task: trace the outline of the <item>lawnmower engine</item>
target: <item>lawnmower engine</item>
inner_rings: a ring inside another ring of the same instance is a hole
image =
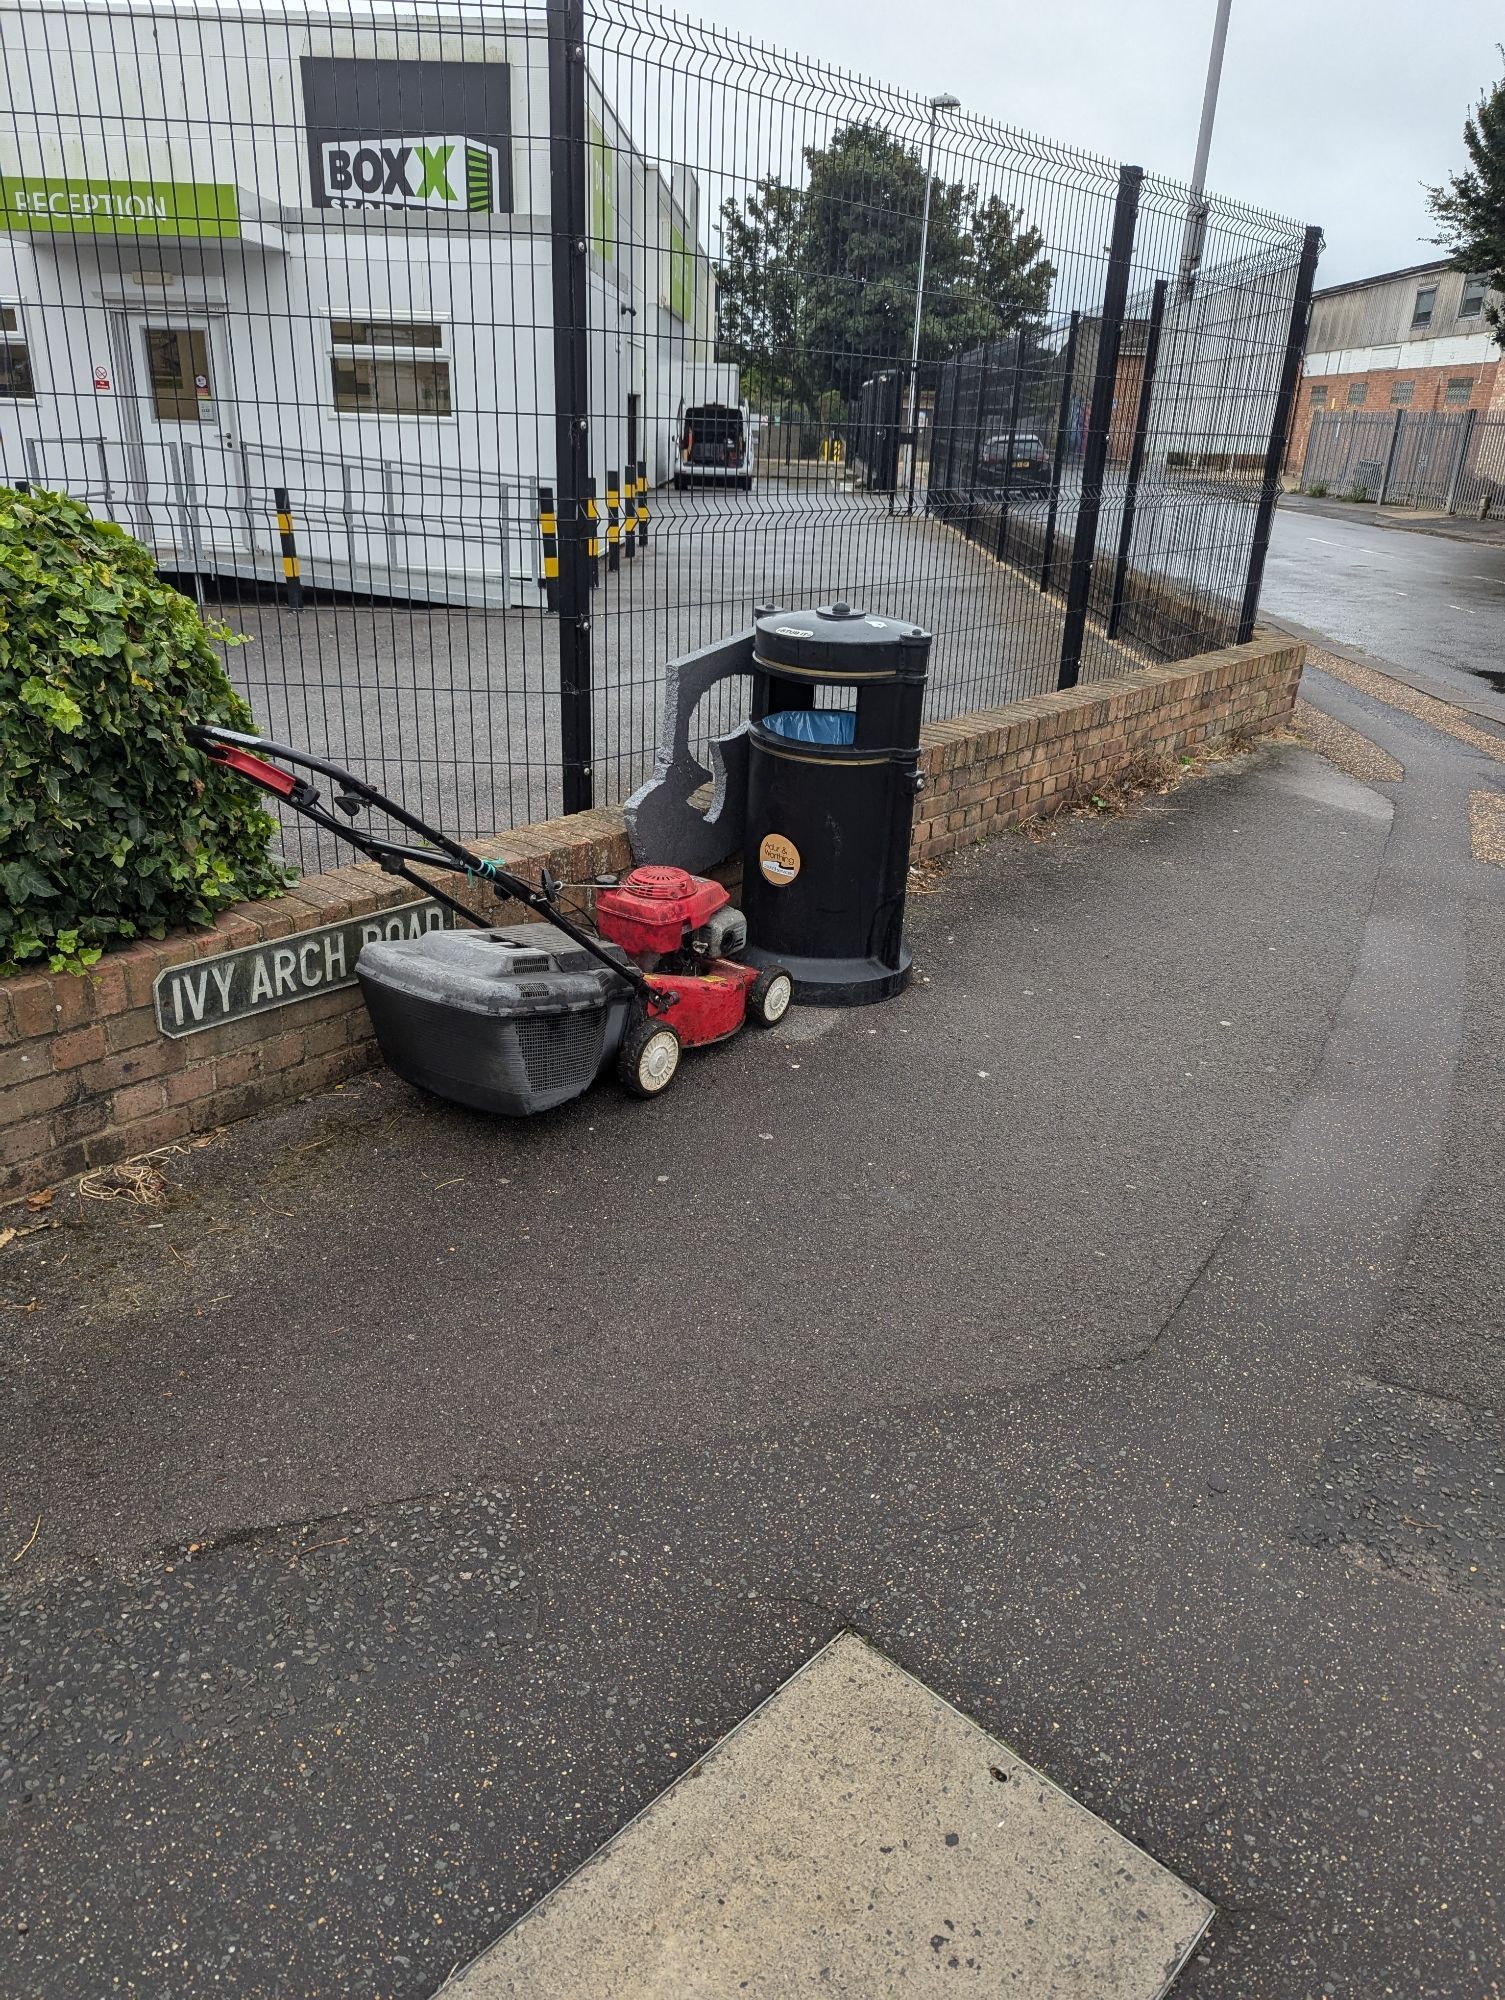
[[[674,866],[646,865],[635,868],[615,887],[597,890],[596,919],[601,936],[625,950],[646,971],[698,973],[712,960],[737,960],[747,942],[747,922],[722,885]]]

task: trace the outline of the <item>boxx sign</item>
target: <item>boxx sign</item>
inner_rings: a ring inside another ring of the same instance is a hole
[[[507,64],[303,57],[301,65],[312,196],[315,206],[438,209],[460,214],[509,212],[512,204],[510,137],[510,68]]]
[[[325,143],[321,149],[323,185],[335,205],[374,203],[405,207],[432,207],[495,213],[499,158],[496,148],[479,145],[462,136],[443,137],[352,140]]]

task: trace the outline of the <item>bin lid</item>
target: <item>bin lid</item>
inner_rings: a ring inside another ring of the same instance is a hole
[[[755,662],[761,665],[830,672],[835,677],[895,677],[923,671],[931,635],[912,622],[873,615],[840,602],[800,611],[772,610],[757,618],[755,628]]]

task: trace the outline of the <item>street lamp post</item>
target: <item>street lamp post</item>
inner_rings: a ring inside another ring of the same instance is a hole
[[[918,372],[924,282],[928,245],[928,236],[938,115],[942,111],[953,111],[960,108],[960,100],[953,95],[943,93],[926,101],[930,113],[925,187],[912,334],[906,428],[909,444],[908,513],[913,514],[916,477]]]
[[[1231,4],[1231,0],[1217,0],[1212,40],[1191,183],[1191,196],[1184,230],[1180,266],[1180,289],[1183,296],[1189,298],[1194,289],[1202,258],[1209,210],[1205,194],[1206,172],[1217,105]]]

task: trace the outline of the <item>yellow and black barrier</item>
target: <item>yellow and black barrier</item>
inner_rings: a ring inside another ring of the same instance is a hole
[[[618,470],[609,470],[607,476],[607,565],[608,573],[616,572],[620,567],[621,513],[621,500],[620,477]]]
[[[635,468],[635,526],[636,546],[640,549],[646,549],[648,541],[648,518],[646,467],[645,461],[639,460]]]
[[[595,479],[589,477],[586,481],[586,500],[587,550],[591,588],[596,587],[599,581],[599,559],[600,555],[599,526],[599,513]]]
[[[273,491],[276,519],[280,542],[286,601],[290,610],[301,611],[304,603],[304,590],[301,582],[289,491],[278,486]]]
[[[553,488],[540,486],[538,497],[538,516],[542,547],[543,585],[547,607],[551,612],[557,608],[559,565],[557,521]]]

